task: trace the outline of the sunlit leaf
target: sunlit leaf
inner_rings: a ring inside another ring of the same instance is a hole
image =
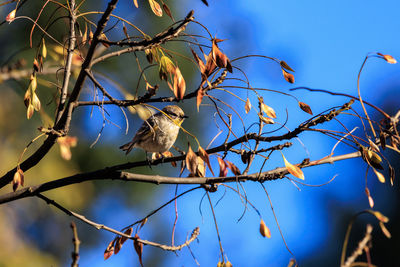
[[[137,0],[133,0],[133,2],[136,8],[138,8],[138,4]]]
[[[391,238],[391,234],[385,226],[383,222],[379,222],[379,225],[384,235],[389,239]]]
[[[219,157],[217,158],[218,160],[219,166],[220,168],[219,177],[226,177],[228,172],[227,165],[223,159]]]
[[[45,40],[43,37],[42,41],[43,39],[42,44],[42,54],[43,58],[46,58],[47,56],[47,50],[45,42]]]
[[[163,12],[161,7],[158,2],[157,2],[154,0],[148,0],[149,3],[152,10],[154,14],[160,17],[163,15]]]
[[[276,118],[276,114],[273,108],[272,108],[264,103],[261,103],[261,108],[266,114],[268,116],[272,118]]]
[[[269,124],[274,124],[274,122],[271,118],[260,115],[259,116],[260,118],[264,123]]]
[[[176,66],[175,71],[173,87],[173,91],[176,98],[180,100],[183,99],[186,89],[186,84],[184,79],[179,68],[177,67]]]
[[[367,196],[369,203],[370,207],[373,208],[374,206],[374,201],[370,194],[370,192],[368,188],[366,186],[365,191],[365,192]]]
[[[12,10],[6,17],[6,21],[10,23],[15,19],[16,13],[16,9]]]
[[[206,163],[210,170],[213,175],[214,177],[215,175],[212,169],[210,162],[208,153],[200,146],[199,145],[199,150],[198,150],[200,158]]]
[[[303,180],[305,179],[304,174],[300,168],[295,165],[294,165],[287,161],[288,160],[284,157],[283,153],[281,153],[284,161],[284,163],[289,173],[290,173],[294,176],[298,178]]]
[[[250,112],[249,111],[251,110],[251,103],[248,97],[245,104],[245,110],[246,114]]]
[[[203,98],[205,94],[203,89],[201,88],[200,88],[197,93],[196,103],[197,109],[198,112],[199,110],[199,108],[201,104]]]
[[[186,156],[185,162],[186,160],[186,166],[190,173],[195,176],[196,174],[197,159],[197,155],[195,154],[191,148],[190,144],[189,143],[188,150]]]
[[[261,218],[259,230],[261,235],[264,237],[271,238],[271,234],[270,230],[266,225],[265,223]]]
[[[104,252],[104,260],[106,260],[111,257],[114,253],[114,245],[115,239],[111,241]]]
[[[385,61],[391,64],[396,64],[397,62],[395,58],[394,58],[390,55],[384,55],[380,53],[377,53],[378,55],[382,57]]]
[[[290,73],[289,73],[283,69],[282,68],[283,75],[286,81],[290,83],[294,83],[295,81],[294,75]]]
[[[385,183],[385,178],[383,174],[379,172],[374,168],[372,168],[378,179],[381,183]]]
[[[390,177],[390,181],[392,187],[394,184],[395,175],[395,171],[393,167],[389,165]]]
[[[14,192],[18,189],[19,186],[23,186],[24,184],[24,171],[23,173],[22,169],[18,168],[13,177],[12,187]]]
[[[389,222],[389,218],[382,214],[381,212],[377,211],[372,211],[373,215],[380,221],[384,223],[385,223]]]
[[[311,115],[313,115],[313,113],[309,105],[303,102],[298,101],[300,102],[298,102],[300,108],[305,112]]]
[[[119,236],[115,238],[114,249],[114,253],[115,255],[118,254],[122,246],[121,237]]]
[[[235,176],[241,175],[241,172],[238,167],[231,162],[226,160],[227,161],[225,161],[228,167],[232,172]]]
[[[204,74],[206,67],[204,63],[200,58],[195,52],[192,48],[190,48],[193,56],[195,60],[199,67],[201,73]]]
[[[280,63],[281,67],[285,69],[290,71],[295,72],[286,62],[282,60],[281,62],[280,60]]]

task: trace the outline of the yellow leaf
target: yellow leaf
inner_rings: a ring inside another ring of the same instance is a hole
[[[154,0],[149,0],[149,3],[152,10],[154,14],[160,17],[163,15],[163,12],[161,7],[158,2],[157,2]]]
[[[138,8],[138,4],[137,0],[133,0],[133,2],[136,8]]]
[[[294,165],[287,161],[283,154],[284,153],[281,153],[284,161],[284,163],[289,173],[290,173],[294,176],[300,179],[304,180],[305,178],[303,173],[301,169],[298,167]]]
[[[276,114],[273,108],[270,107],[264,103],[261,103],[261,107],[262,109],[266,114],[268,116],[272,118],[276,118]]]
[[[47,54],[47,49],[45,44],[45,40],[43,37],[42,41],[43,39],[42,48],[42,54],[43,58],[46,58]]]
[[[8,15],[7,14],[6,21],[10,23],[15,19],[16,13],[16,9],[12,10]]]
[[[379,225],[382,231],[386,237],[390,239],[391,238],[391,234],[390,233],[383,223],[381,222],[379,222]]]
[[[265,222],[261,219],[260,224],[260,229],[259,227],[260,234],[264,237],[271,238],[271,234],[270,229],[266,226]]]
[[[245,106],[245,110],[246,114],[251,110],[251,103],[249,99],[250,98],[247,98]]]
[[[379,172],[374,168],[372,168],[378,179],[381,183],[385,183],[385,178],[383,174]]]
[[[190,144],[188,150],[188,151],[186,155],[186,160],[185,158],[187,168],[192,175],[196,175],[197,163],[197,155],[195,154],[191,148]]]
[[[382,212],[376,211],[372,211],[373,215],[380,221],[384,223],[387,223],[389,220],[390,219],[381,213]]]

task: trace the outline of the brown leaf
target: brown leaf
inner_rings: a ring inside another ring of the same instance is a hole
[[[202,161],[201,157],[197,157],[196,160],[196,175],[194,176],[199,177],[205,177],[205,164],[203,160]]]
[[[379,136],[380,142],[380,144],[384,150],[386,147],[386,136],[384,132],[382,131],[381,131]]]
[[[369,144],[372,150],[376,151],[374,152],[379,152],[379,148],[372,140],[368,138]]]
[[[104,252],[104,260],[106,260],[111,257],[114,253],[114,245],[115,239],[111,241]]]
[[[223,159],[219,157],[217,158],[218,160],[219,166],[220,168],[219,177],[225,177],[227,176],[228,168],[227,170],[227,165]]]
[[[115,238],[114,251],[115,256],[117,254],[118,254],[122,246],[121,237],[119,236]]]
[[[241,175],[241,172],[238,167],[231,162],[226,160],[227,161],[225,161],[228,167],[232,172],[235,176]]]
[[[99,37],[100,42],[101,42],[104,47],[109,48],[110,46],[108,43],[104,42],[102,42],[102,40],[105,41],[109,41],[104,32],[102,32]]]
[[[367,149],[363,149],[367,151],[366,152],[364,155],[366,156],[367,162],[368,164],[377,169],[383,170],[383,168],[381,164],[380,164],[382,161],[381,157],[375,152],[371,150]]]
[[[389,239],[391,238],[391,234],[385,226],[384,223],[380,222],[379,221],[379,225],[384,235]]]
[[[223,53],[222,52],[217,45],[217,42],[223,40],[213,39],[212,42],[212,58],[215,62],[218,67],[223,68],[228,68],[226,69],[230,72],[232,72],[232,67],[229,60],[227,56]]]
[[[147,223],[148,219],[147,216],[145,219],[141,221],[140,228],[140,229]]]
[[[194,51],[192,48],[190,48],[193,56],[195,60],[199,67],[201,73],[204,74],[206,67],[204,63],[200,58]]]
[[[136,239],[134,241],[134,248],[137,254],[138,254],[139,260],[140,263],[142,267],[143,267],[142,257],[143,249],[143,243],[142,243],[136,240],[139,239],[139,237],[137,233],[135,236]]]
[[[188,151],[186,155],[186,160],[185,158],[186,164],[186,166],[189,171],[192,175],[196,175],[197,163],[197,156],[193,151],[191,148],[190,144],[189,143]]]
[[[250,98],[247,98],[245,106],[245,111],[247,115],[251,109],[251,103],[249,99]]]
[[[138,4],[137,0],[133,0],[133,2],[136,8],[138,8]]]
[[[199,111],[199,107],[205,94],[204,90],[201,88],[200,88],[197,93],[197,97],[196,101],[197,111]]]
[[[40,68],[40,66],[37,59],[35,57],[33,63],[33,68],[35,72],[39,72]]]
[[[124,233],[127,235],[131,236],[132,232],[133,232],[133,228],[131,227],[127,229]],[[121,236],[121,245],[123,245],[126,241],[128,238],[124,236]]]
[[[157,16],[161,17],[163,14],[163,12],[160,5],[159,4],[159,3],[154,0],[148,0],[151,8],[154,14]]]
[[[29,106],[28,104],[27,113],[27,119],[29,119],[33,116],[34,112],[34,106],[30,104]]]
[[[206,163],[210,170],[213,175],[214,177],[215,175],[212,169],[210,162],[208,153],[200,146],[199,147],[199,157]]]
[[[395,175],[395,171],[393,167],[390,165],[389,164],[390,178],[391,186],[395,185],[394,184]]]
[[[166,151],[161,154],[165,157],[172,157],[175,156],[171,153],[173,152],[168,151]],[[171,161],[171,165],[174,167],[178,166],[177,165],[175,161]]]
[[[208,6],[208,2],[205,0],[200,0],[207,6]]]
[[[289,173],[290,173],[294,176],[298,178],[303,180],[305,179],[304,174],[300,168],[295,165],[294,165],[287,161],[283,154],[284,153],[281,153],[284,161],[284,163]]]
[[[212,52],[210,52],[206,59],[206,64],[204,72],[204,75],[207,77],[209,77],[216,68],[217,66],[215,61],[212,56]]]
[[[93,39],[94,35],[91,29],[90,28],[89,35],[89,41],[88,39],[89,46],[91,44]]]
[[[280,63],[281,67],[285,69],[290,71],[295,72],[286,62],[282,60],[281,62],[280,60]]]
[[[370,207],[373,208],[374,204],[373,198],[371,197],[369,189],[366,187],[365,190],[365,192],[367,196],[369,203]]]
[[[127,28],[126,27],[124,23],[123,24],[123,30],[125,36],[127,36],[125,37],[129,39],[130,37],[128,34]],[[150,50],[148,49],[145,50],[146,53],[146,50]],[[147,57],[147,52],[146,54]]]
[[[266,225],[265,223],[261,218],[259,230],[261,235],[264,237],[271,238],[271,234],[270,230]]]
[[[164,2],[163,5],[163,9],[168,16],[173,20],[171,21],[174,21],[174,17],[173,19],[171,11],[169,8]]]
[[[305,112],[311,115],[313,115],[313,113],[309,105],[303,102],[298,101],[300,102],[298,102],[300,108]]]
[[[176,98],[180,100],[183,99],[186,89],[186,84],[184,79],[179,68],[177,67],[176,66],[175,71],[173,87],[173,91]]]
[[[6,21],[10,23],[15,19],[16,13],[16,9],[12,10],[6,17]]]
[[[283,69],[282,68],[283,75],[286,81],[290,83],[294,83],[295,81],[294,75],[290,73],[289,73]]]

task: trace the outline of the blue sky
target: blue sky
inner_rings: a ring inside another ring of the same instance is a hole
[[[379,52],[400,58],[400,19],[399,15],[400,1],[374,1],[370,0],[338,1],[247,1],[209,0],[210,7],[206,7],[199,1],[178,1],[181,8],[179,12],[182,16],[194,8],[196,20],[204,23],[217,38],[229,39],[220,45],[230,58],[247,54],[262,54],[285,60],[295,71],[296,82],[293,86],[304,86],[324,89],[356,95],[356,76],[367,52]],[[328,210],[329,205],[348,206],[350,211],[355,212],[369,207],[364,194],[364,170],[362,160],[351,160],[347,163],[338,163],[313,170],[305,170],[306,181],[313,184],[323,183],[338,173],[336,180],[327,186],[319,188],[302,187],[300,192],[287,179],[266,184],[286,240],[299,261],[309,257],[324,247],[324,242],[332,233],[335,215]],[[246,183],[246,189],[250,199],[256,203],[272,233],[272,239],[263,239],[258,232],[259,217],[250,209],[241,222],[235,223],[242,211],[242,205],[237,196],[229,192],[216,209],[220,225],[222,241],[226,253],[235,266],[284,266],[292,256],[286,251],[274,220],[265,194],[258,184]],[[199,191],[179,202],[181,217],[177,228],[184,233],[190,232],[196,225],[201,227],[200,243],[192,245],[192,249],[203,266],[216,266],[218,259],[218,246],[213,224],[207,203],[202,204],[204,223],[198,209],[203,192]],[[399,104],[399,90],[394,91],[400,84],[399,65],[390,65],[376,58],[368,62],[361,78],[361,86],[364,99],[376,103],[386,103]],[[279,67],[267,61],[255,59],[243,63],[253,85],[287,92],[292,86],[283,80]],[[81,260],[82,265],[113,266],[136,264],[136,255],[130,256],[131,251],[115,256],[104,264],[100,256],[103,251],[107,241],[101,246],[82,253]],[[342,105],[347,99],[303,91],[298,91],[293,94],[310,105],[316,114],[333,105]],[[334,142],[312,135],[308,137],[300,136],[313,160],[329,153]],[[274,108],[278,114],[285,114],[286,105],[296,106],[296,102],[275,94],[268,94],[264,96],[266,103]],[[187,250],[180,253],[180,257],[170,256],[163,266],[195,266],[194,262]],[[297,142],[296,149],[288,149],[287,158],[295,163],[309,155]],[[288,125],[293,127],[296,120],[304,120],[309,117],[295,108],[289,108],[290,120]],[[377,184],[371,175],[370,186],[375,194],[386,192],[388,185]],[[377,208],[389,215],[394,212],[384,204],[387,200],[383,198],[378,201]],[[173,196],[173,187],[160,191],[160,197],[166,200]],[[267,166],[273,168],[283,165],[282,158],[276,157]],[[131,214],[124,209],[113,211],[113,216],[122,220],[118,215]],[[165,218],[173,217],[171,209],[164,214]],[[212,196],[215,203],[222,192]],[[337,153],[349,151],[339,147]],[[342,242],[343,233],[337,239]],[[160,202],[155,200],[154,209]],[[145,261],[152,255],[146,254]],[[108,134],[113,137],[113,129]]]

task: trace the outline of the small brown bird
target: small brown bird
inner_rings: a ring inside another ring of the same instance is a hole
[[[145,121],[143,123],[135,135],[131,142],[123,145],[120,148],[128,154],[133,148],[140,148],[148,152],[159,152],[161,153],[169,150],[175,142],[179,132],[180,127],[185,118],[187,117],[179,106],[174,105],[170,105],[163,108],[162,111],[155,114],[150,117]]]

